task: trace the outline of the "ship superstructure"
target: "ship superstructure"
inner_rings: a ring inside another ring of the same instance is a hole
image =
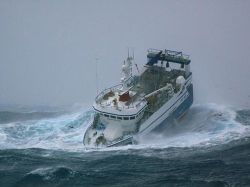
[[[172,118],[179,119],[193,103],[193,97],[192,74],[190,71],[190,61],[189,56],[185,55],[181,52],[166,50],[159,50],[151,49],[148,50],[147,59],[148,60],[143,69],[138,75],[132,75],[132,69],[134,58],[129,55],[122,67],[123,76],[121,79],[121,83],[110,88],[104,90],[97,96],[93,105],[95,112],[95,116],[93,121],[85,132],[83,142],[87,146],[93,147],[96,146],[116,146],[130,144],[138,140],[138,137],[146,135],[159,126],[167,125],[167,119]]]

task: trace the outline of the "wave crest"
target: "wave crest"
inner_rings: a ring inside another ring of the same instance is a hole
[[[159,133],[153,133],[146,138],[140,141],[139,145],[132,145],[116,148],[107,148],[104,150],[130,149],[155,148],[178,147],[206,146],[222,144],[248,136],[249,132],[249,119],[250,111],[236,111],[230,108],[224,106],[213,104],[211,104],[193,106],[184,117],[177,121],[173,121],[165,126],[163,132]],[[87,111],[50,118],[35,120],[19,121],[0,125],[0,149],[7,149],[12,148],[17,149],[34,148],[53,149],[59,149],[74,151],[86,151],[82,143],[82,139],[87,126],[92,122],[94,113],[93,111]]]

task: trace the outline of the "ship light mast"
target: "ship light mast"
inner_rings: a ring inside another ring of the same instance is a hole
[[[123,76],[121,79],[122,86],[122,90],[124,91],[128,90],[128,87],[129,81],[132,76],[132,63],[133,57],[130,57],[128,53],[128,56],[126,60],[122,66],[122,70]]]

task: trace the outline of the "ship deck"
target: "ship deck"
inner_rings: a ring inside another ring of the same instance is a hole
[[[121,85],[118,85],[105,90],[98,95],[96,99],[96,105],[106,109],[111,108],[114,110],[122,111],[130,109],[138,109],[142,107],[142,103],[144,106],[146,103],[144,97],[146,95],[165,86],[167,83],[171,83],[176,93],[176,85],[175,87],[176,78],[181,75],[185,78],[185,70],[179,70],[173,69],[170,71],[166,71],[165,67],[154,66],[150,66],[152,67],[147,67],[145,71],[139,76],[134,76],[129,86],[129,94],[130,98],[127,102],[119,101],[119,96],[122,92]]]

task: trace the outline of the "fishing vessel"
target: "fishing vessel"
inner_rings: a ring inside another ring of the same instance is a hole
[[[159,127],[163,128],[168,125],[168,119],[179,119],[189,109],[193,102],[193,94],[192,73],[190,70],[190,65],[191,61],[189,56],[177,51],[149,49],[147,55],[147,61],[140,72],[134,61],[134,57],[128,55],[122,66],[122,74],[121,83],[104,90],[97,95],[94,102],[93,107],[95,111],[95,115],[93,121],[88,127],[84,134],[83,142],[86,147],[106,147],[126,145],[135,143],[142,137],[153,131]],[[134,64],[139,72],[133,75],[133,66]]]

